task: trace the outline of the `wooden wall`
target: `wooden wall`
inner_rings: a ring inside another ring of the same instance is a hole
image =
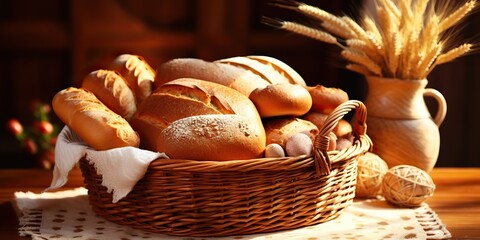
[[[221,0],[71,0],[67,1],[57,0],[36,1],[32,0],[6,0],[0,2],[0,92],[1,125],[10,117],[17,117],[25,121],[29,116],[29,105],[35,99],[50,102],[56,92],[68,86],[76,86],[86,74],[93,70],[108,66],[112,59],[122,53],[142,54],[154,68],[168,59],[179,57],[194,57],[212,60],[226,57],[253,54],[263,54],[279,58],[297,70],[309,84],[320,84],[339,87],[347,91],[352,98],[363,100],[366,89],[361,76],[342,70],[337,48],[300,36],[275,29],[260,23],[261,15],[303,21],[302,17],[289,11],[273,7],[268,0],[241,0],[237,1]],[[480,58],[475,54],[440,67],[431,74],[429,86],[435,88],[444,94],[448,103],[447,117],[440,129],[442,138],[441,152],[437,166],[480,166],[477,154],[476,138],[480,131],[478,123],[480,100],[477,93],[480,89]],[[28,166],[21,161],[27,161],[12,137],[2,128],[0,136],[0,167],[17,167]],[[356,12],[359,1],[312,1],[305,1],[337,14]],[[467,26],[463,30],[466,37],[473,38],[480,26],[479,14],[469,17]]]

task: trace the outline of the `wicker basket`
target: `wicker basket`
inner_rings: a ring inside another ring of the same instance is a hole
[[[356,182],[356,158],[370,149],[371,141],[365,133],[366,109],[362,102],[351,100],[341,105],[327,118],[325,126],[320,132],[314,144],[315,155],[285,158],[266,158],[246,160],[235,160],[222,162],[169,159],[158,159],[152,162],[145,175],[125,198],[116,203],[112,203],[112,196],[102,184],[102,178],[96,172],[94,167],[84,159],[79,162],[85,181],[91,206],[98,215],[113,222],[152,232],[183,236],[225,236],[269,232],[296,228],[321,223],[336,218],[348,206],[353,202]],[[356,138],[353,146],[344,150],[327,152],[328,140],[327,136],[341,117],[356,108],[354,131]]]

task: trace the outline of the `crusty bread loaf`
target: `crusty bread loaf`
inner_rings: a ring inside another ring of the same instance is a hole
[[[216,83],[190,78],[180,78],[164,84],[159,87],[140,105],[131,121],[133,128],[139,132],[142,140],[142,147],[154,151],[164,152],[171,158],[180,158],[200,160],[217,160],[248,159],[262,156],[265,146],[265,132],[258,112],[253,104],[246,96],[231,88]]]
[[[96,70],[87,75],[82,82],[82,88],[86,89],[93,93],[96,97],[110,109],[121,116],[128,120],[132,117],[136,110],[136,103],[134,93],[124,78],[117,72],[109,70]]]
[[[215,61],[216,62],[228,64],[240,67],[246,69],[255,73],[260,76],[266,81],[272,84],[279,83],[286,83],[297,84],[306,87],[306,84],[303,78],[292,68],[283,62],[275,58],[267,56],[257,55],[252,55],[250,56],[241,56],[222,59]]]
[[[312,106],[311,110],[327,114],[330,114],[336,107],[345,102],[349,100],[348,94],[340,88],[335,88],[327,87],[320,85],[314,86],[307,86],[307,89],[310,94],[312,98]]]
[[[305,81],[295,70],[285,63],[281,61],[280,60],[269,56],[255,55],[250,55],[252,56],[247,56],[248,58],[259,61],[260,62],[267,65],[271,65],[274,69],[287,78],[290,83],[295,84],[297,84],[306,87],[307,85]]]
[[[264,117],[281,116],[286,115],[299,116],[306,113],[311,108],[311,95],[306,91],[298,91],[298,87],[290,82],[300,83],[300,87],[305,84],[303,80],[298,74],[293,74],[293,69],[289,68],[286,70],[278,70],[282,64],[278,63],[275,65],[268,61],[274,58],[258,56],[250,57],[236,57],[218,60],[214,62],[210,62],[199,59],[189,58],[173,59],[161,65],[157,70],[155,80],[155,87],[159,87],[165,83],[182,77],[200,79],[221,84],[234,89],[249,97],[254,91],[258,92],[273,84],[282,84],[280,88],[274,87],[264,91],[275,93],[268,98],[263,98],[258,96],[251,99],[260,111],[260,115]],[[296,97],[289,96],[290,92],[296,92]],[[274,92],[270,91],[275,88]]]
[[[127,81],[133,90],[135,94],[137,105],[143,101],[147,97],[151,94],[153,86],[153,82],[155,78],[155,72],[153,68],[149,65],[143,57],[136,55],[127,54],[123,54],[114,59],[114,60],[109,67],[109,69],[119,72]]]
[[[314,141],[319,132],[318,128],[312,123],[308,121],[299,118],[291,117],[284,117],[280,118],[275,118],[266,120],[264,124],[265,129],[266,133],[266,141],[267,145],[269,144],[276,143],[280,145],[285,149],[287,140],[293,135],[297,133],[302,133],[307,135],[311,138],[312,142]]]
[[[94,94],[87,90],[80,88],[75,88],[71,87],[58,92],[54,97],[52,103],[53,108],[57,116],[87,144],[97,150],[106,150],[121,147],[131,146],[138,147],[140,143],[139,135],[134,131],[126,120],[105,106]]]
[[[177,59],[173,59],[162,64],[158,67],[155,77],[154,88],[157,88],[170,81],[180,78],[192,78],[204,80],[224,85],[232,88],[247,96],[254,90],[257,88],[263,88],[270,84],[259,76],[249,71],[232,65],[215,63],[194,58],[179,58]]]

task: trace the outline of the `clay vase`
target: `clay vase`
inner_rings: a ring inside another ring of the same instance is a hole
[[[415,166],[425,171],[430,172],[437,162],[440,146],[440,140],[439,127],[445,118],[447,107],[445,99],[441,93],[431,88],[425,88],[428,82],[426,79],[418,80],[410,80],[375,77],[366,77],[368,88],[368,92],[365,102],[367,109],[367,133],[373,142],[373,152],[380,156],[391,167],[398,165],[406,164]],[[433,119],[425,103],[424,97],[433,97],[438,103],[438,109]]]

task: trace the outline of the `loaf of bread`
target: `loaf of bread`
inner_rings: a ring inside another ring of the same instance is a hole
[[[93,93],[98,99],[110,109],[124,118],[128,120],[132,117],[136,110],[136,102],[134,93],[124,78],[117,72],[110,70],[96,70],[87,75],[82,82],[82,88],[86,89]]]
[[[195,78],[217,83],[230,87],[240,92],[251,99],[254,103],[262,117],[287,116],[299,116],[306,113],[311,107],[311,95],[305,90],[306,84],[299,74],[278,59],[264,56],[246,56],[223,59],[212,62],[205,61],[200,59],[188,58],[173,59],[161,65],[157,70],[154,83],[155,87],[159,87],[165,83],[180,78]],[[261,95],[269,95],[265,98]],[[291,96],[293,92],[295,96]]]
[[[161,85],[140,105],[131,121],[132,126],[140,134],[142,141],[142,148],[160,152],[165,152],[170,158],[181,159],[208,160],[237,160],[261,157],[265,148],[265,133],[260,116],[254,105],[246,96],[231,88],[216,83],[190,78],[180,78]]]
[[[54,97],[52,103],[53,109],[57,116],[87,144],[97,150],[106,150],[121,147],[131,146],[138,147],[140,143],[140,139],[138,135],[132,128],[126,120],[108,108],[90,91],[80,88],[75,88],[71,87],[58,92]]]
[[[136,55],[127,54],[123,54],[114,59],[114,60],[109,67],[110,70],[116,71],[125,78],[133,90],[135,94],[137,105],[143,101],[147,97],[151,94],[153,86],[153,82],[155,78],[155,72],[153,69],[146,61],[143,57]]]
[[[264,80],[259,76],[254,73],[238,67],[226,64],[221,64],[194,58],[180,58],[176,59],[173,59],[160,65],[156,72],[154,84],[154,88],[157,88],[161,86],[165,83],[180,78],[192,78],[204,80],[224,85],[232,88],[247,96],[254,90],[257,88],[264,88],[271,83]]]

